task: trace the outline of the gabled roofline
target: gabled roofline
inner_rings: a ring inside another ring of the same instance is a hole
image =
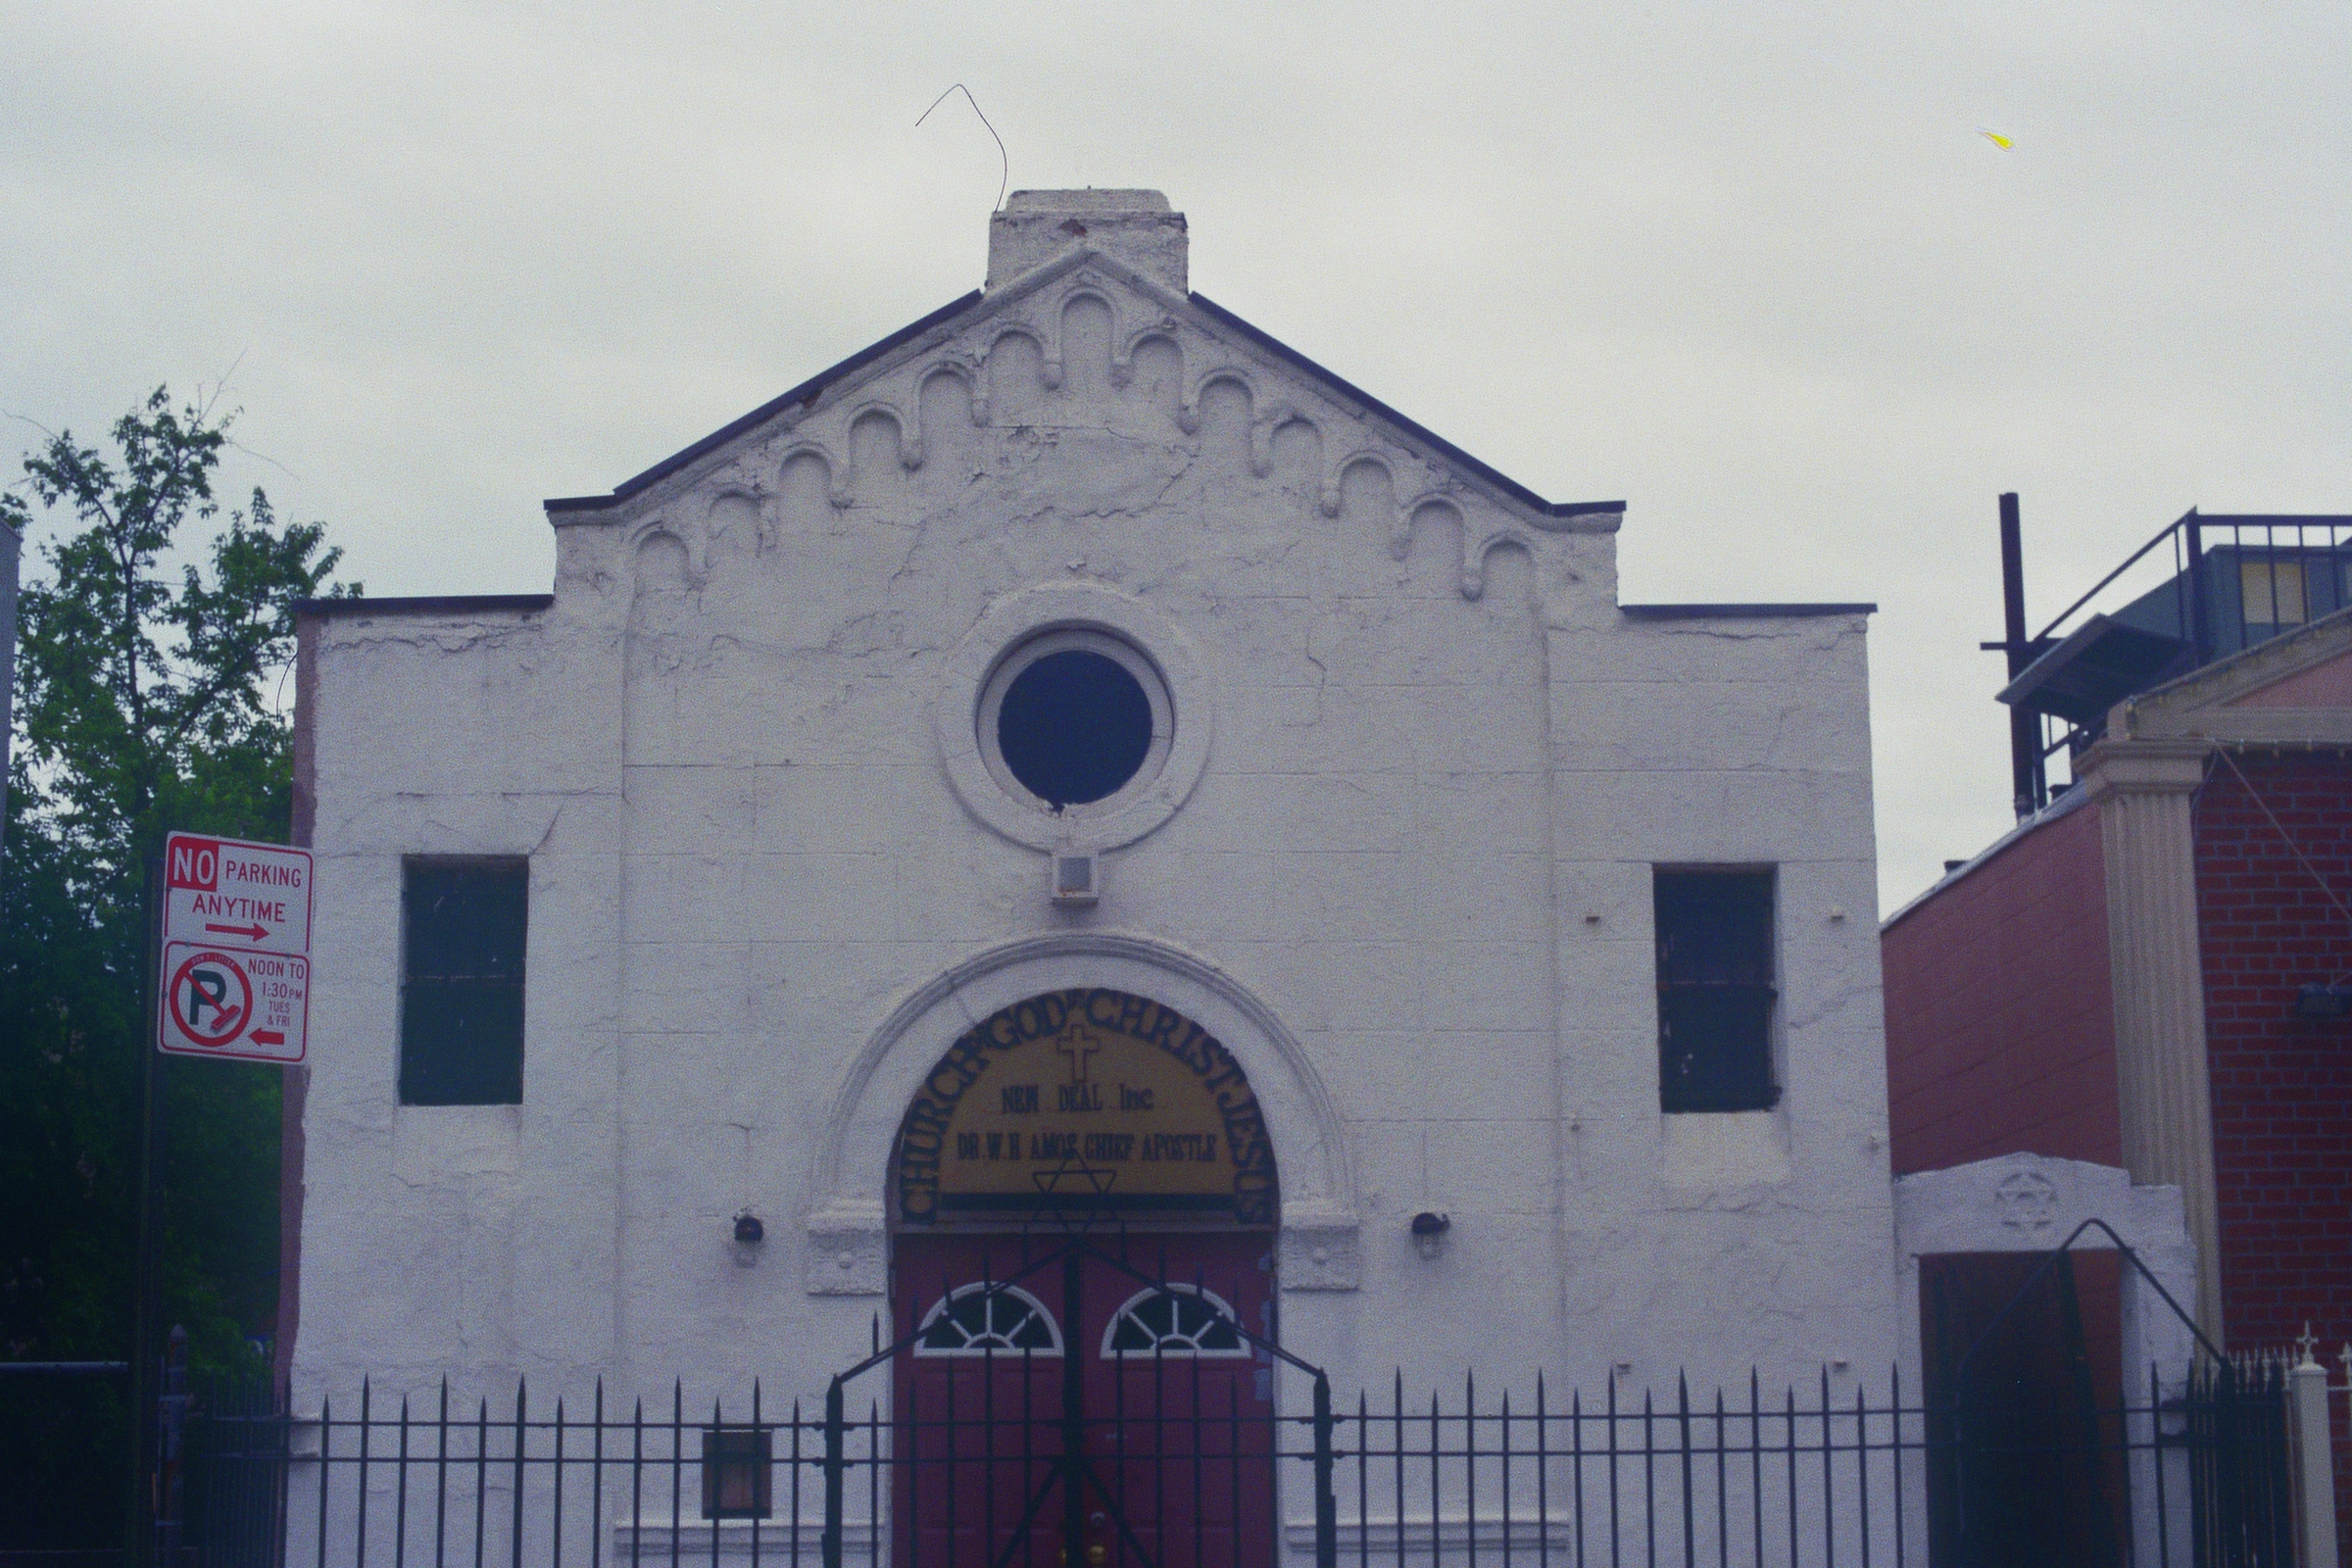
[[[1558,503],[1549,501],[1342,377],[1322,365],[1195,291],[1189,295],[1190,302],[1213,319],[1274,357],[1321,381],[1327,388],[1395,425],[1524,505],[1556,518],[1626,511],[1624,500]]]
[[[828,385],[978,305],[985,295],[978,288],[864,348],[622,482],[608,495],[554,498],[543,503],[550,514],[591,512],[616,506],[755,426],[795,406],[811,403]]]
[[[2103,749],[2127,749],[2142,742],[2195,741],[2230,749],[2352,750],[2352,707],[2236,707],[2236,700],[2327,662],[2352,655],[2352,608],[2346,608],[2120,702],[2109,710]]]
[[[1624,513],[1625,501],[1550,502],[1293,348],[1196,292],[1180,296],[1164,288],[1153,288],[1116,259],[1081,250],[1036,270],[1032,277],[1089,259],[1170,300],[1182,300],[1216,324],[1317,382],[1342,401],[1351,403],[1542,516],[1560,519]],[[919,337],[970,312],[988,300],[1015,297],[1027,291],[1028,280],[1019,278],[990,291],[973,291],[880,339],[617,485],[609,495],[551,498],[542,505],[551,515],[592,513],[614,508],[780,413],[813,403],[829,386]]]
[[[2141,710],[2223,705],[2325,661],[2341,656],[2352,643],[2352,608],[2338,610],[2121,700],[2116,706]]]

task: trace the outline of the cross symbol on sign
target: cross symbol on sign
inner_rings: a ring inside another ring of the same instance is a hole
[[[1102,1049],[1100,1041],[1082,1027],[1071,1025],[1054,1048],[1070,1059],[1070,1081],[1075,1084],[1087,1081],[1088,1057]]]

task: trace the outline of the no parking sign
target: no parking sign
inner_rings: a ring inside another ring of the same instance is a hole
[[[172,833],[166,847],[166,901],[157,1045],[168,1054],[292,1064],[304,1059],[307,1030],[308,957],[312,909],[312,857],[302,849]]]

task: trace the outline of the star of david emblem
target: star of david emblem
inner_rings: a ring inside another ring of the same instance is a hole
[[[1094,1167],[1081,1158],[1073,1155],[1064,1159],[1053,1170],[1032,1172],[1032,1179],[1043,1193],[1054,1196],[1064,1192],[1102,1196],[1115,1183],[1117,1172]]]

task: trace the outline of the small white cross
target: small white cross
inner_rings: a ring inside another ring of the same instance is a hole
[[[1054,1049],[1069,1057],[1071,1069],[1070,1082],[1082,1083],[1087,1080],[1088,1058],[1102,1048],[1099,1040],[1080,1026],[1072,1024],[1063,1034]]]

